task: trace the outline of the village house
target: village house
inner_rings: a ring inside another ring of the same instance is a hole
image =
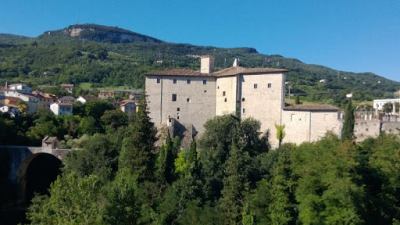
[[[54,102],[56,103],[54,103],[50,105],[50,109],[55,115],[59,116],[68,115],[72,115],[73,111],[73,107],[72,103]]]
[[[201,66],[199,71],[187,69],[172,69],[147,73],[145,85],[150,116],[155,125],[159,127],[170,124],[172,119],[182,125],[188,130],[193,130],[200,135],[204,130],[203,126],[206,121],[216,116],[230,114],[238,115],[242,118],[253,118],[261,121],[261,132],[269,134],[271,146],[277,146],[276,131],[275,125],[284,125],[287,133],[284,142],[298,143],[317,140],[329,131],[339,135],[341,127],[341,122],[338,109],[322,106],[317,107],[285,108],[285,69],[267,68],[247,68],[239,66],[238,60],[234,61],[234,66],[214,72],[214,59],[210,56],[205,56],[201,59]],[[301,137],[291,132],[296,130],[307,134]]]
[[[122,100],[119,105],[120,106],[120,110],[123,112],[128,113],[126,114],[130,115],[134,113],[136,113],[137,107],[136,102],[133,100]]]
[[[94,101],[98,99],[96,96],[88,95],[86,96],[79,96],[76,100],[76,102],[80,102],[81,104],[85,104],[90,101]]]
[[[395,113],[400,109],[397,109],[397,104],[400,104],[400,98],[397,98],[393,99],[377,99],[373,100],[373,108],[378,111],[382,111],[384,108],[385,104],[391,104],[392,106],[393,114],[397,114]]]
[[[19,93],[28,94],[32,92],[32,88],[25,84],[19,83],[17,84],[13,84],[7,85],[6,83],[6,89],[19,92]]]
[[[107,99],[114,98],[115,94],[115,92],[114,91],[106,90],[101,90],[100,92],[99,90],[98,97],[100,99],[104,99],[102,100]]]
[[[75,102],[75,98],[72,96],[64,96],[60,98],[59,97],[58,102],[63,103],[73,104]]]
[[[49,109],[50,105],[55,102],[57,101],[57,96],[56,96],[52,94],[42,92],[38,91],[33,91],[32,94],[34,96],[38,99],[38,108],[41,109]]]
[[[62,89],[71,94],[72,92],[73,94],[74,84],[62,84],[60,85]]]
[[[23,93],[13,90],[6,90],[2,93],[5,97],[4,101],[16,101],[16,99],[25,103],[27,107],[27,112],[30,113],[35,113],[38,109],[39,103],[39,99],[31,94],[27,94]]]

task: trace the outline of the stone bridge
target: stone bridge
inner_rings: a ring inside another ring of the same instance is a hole
[[[42,142],[42,147],[18,146],[0,146],[0,202],[14,204],[16,203],[21,204],[29,203],[35,193],[43,194],[47,192],[50,185],[60,173],[62,163],[61,162],[70,151],[70,149],[62,149],[58,148],[59,144],[57,138],[51,137],[45,137]]]

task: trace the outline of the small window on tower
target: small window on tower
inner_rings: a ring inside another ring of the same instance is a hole
[[[257,89],[258,86],[256,82],[254,85],[254,89]]]
[[[226,92],[224,90],[222,93],[222,96],[226,96]]]
[[[268,83],[268,88],[271,88],[272,86],[272,84],[270,83]]]
[[[189,104],[191,102],[190,98],[188,98],[186,99]]]
[[[226,99],[225,97],[224,102],[227,102],[227,98]]]
[[[174,101],[174,103],[177,99],[177,94],[172,94],[172,101]]]
[[[160,78],[157,78],[157,83],[160,83]]]
[[[242,111],[242,113],[245,113],[245,108],[243,108]]]
[[[177,80],[175,79],[173,79],[173,84],[176,84],[177,82]]]
[[[207,84],[207,80],[203,80],[203,85],[206,85]]]
[[[245,98],[242,98],[242,102],[246,101],[245,100]]]
[[[179,106],[177,109],[178,113],[180,110]]]
[[[191,82],[192,81],[188,79],[187,82],[187,84],[190,84]]]

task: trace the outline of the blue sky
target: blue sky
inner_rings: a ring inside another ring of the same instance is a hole
[[[95,23],[122,27],[167,41],[200,45],[209,45],[221,47],[254,47],[260,52],[268,54],[279,54],[284,56],[297,58],[307,63],[319,64],[346,71],[363,72],[373,72],[400,82],[400,0],[250,0],[140,0],[39,0],[0,0],[0,33],[9,33],[36,36],[47,30],[58,29],[77,23]]]

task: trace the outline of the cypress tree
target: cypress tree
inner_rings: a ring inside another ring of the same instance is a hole
[[[354,125],[355,123],[354,108],[351,101],[350,99],[346,106],[345,111],[344,120],[341,137],[342,137],[342,140],[352,140],[354,136]]]
[[[169,134],[168,132],[168,135],[166,139],[166,143],[160,148],[160,151],[158,156],[157,169],[157,173],[158,179],[162,184],[171,183],[174,179],[174,160],[175,158],[173,152],[175,147]]]
[[[119,168],[129,168],[134,173],[138,176],[139,181],[144,180],[150,180],[152,176],[152,172],[154,167],[154,156],[153,152],[154,148],[154,144],[156,140],[156,135],[157,131],[150,119],[148,115],[147,106],[146,100],[144,99],[139,106],[139,109],[133,121],[130,125],[128,130],[129,134],[123,141],[122,147],[119,159]]]
[[[248,186],[247,176],[245,166],[247,157],[246,157],[245,153],[234,144],[233,144],[231,149],[230,156],[226,163],[225,172],[225,177],[223,181],[224,187],[222,191],[222,197],[220,200],[220,207],[222,214],[222,220],[223,224],[230,225],[241,224],[242,218],[242,211],[245,192]]]

